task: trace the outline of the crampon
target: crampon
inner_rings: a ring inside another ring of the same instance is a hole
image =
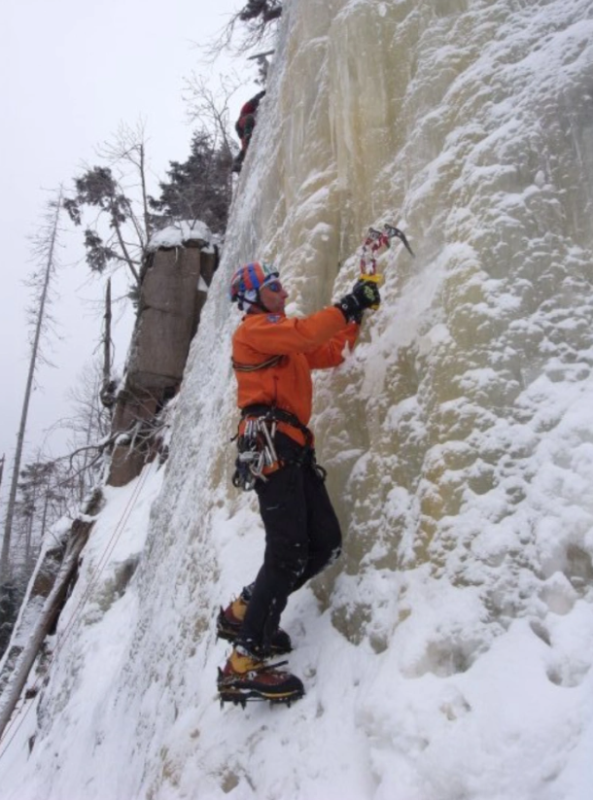
[[[268,665],[258,662],[252,662],[250,669],[244,672],[235,671],[232,656],[223,670],[219,669],[217,685],[221,708],[226,701],[246,708],[247,702],[258,701],[268,701],[273,705],[290,705],[304,696],[304,688],[300,679],[290,673],[278,669],[286,664],[286,661]]]
[[[292,703],[300,699],[304,696],[304,691],[299,694],[292,694],[286,697],[274,696],[264,696],[260,693],[254,692],[247,693],[242,690],[237,690],[230,689],[219,691],[219,697],[221,708],[224,708],[224,704],[228,702],[234,705],[238,705],[245,709],[248,702],[254,702],[269,701],[270,705],[283,705],[289,708]]]

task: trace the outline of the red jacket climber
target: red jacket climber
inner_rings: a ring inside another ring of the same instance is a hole
[[[236,132],[241,141],[241,150],[233,162],[232,172],[240,172],[245,157],[246,151],[255,127],[258,108],[261,100],[267,91],[262,90],[243,105],[240,111],[240,115],[235,125]]]
[[[223,670],[219,671],[218,687],[220,700],[244,704],[248,698],[268,699],[274,702],[289,702],[301,698],[305,691],[299,678],[264,662],[267,658],[291,651],[290,636],[278,626],[289,595],[338,558],[341,548],[340,527],[325,486],[325,470],[316,464],[312,433],[308,428],[312,399],[311,370],[340,365],[346,345],[354,346],[364,311],[381,303],[377,284],[362,280],[338,303],[302,319],[285,317],[286,293],[273,266],[255,262],[237,269],[231,283],[231,299],[247,312],[233,337],[232,359],[238,386],[238,403],[242,417],[239,429],[237,469],[232,483],[246,489],[255,488],[266,536],[264,562],[254,582],[243,589],[239,597],[221,610],[217,622],[217,635],[234,643],[234,649]]]

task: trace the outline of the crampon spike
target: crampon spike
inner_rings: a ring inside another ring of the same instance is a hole
[[[239,705],[245,710],[248,702],[269,702],[271,706],[283,705],[290,708],[292,704],[303,697],[305,693],[295,693],[288,697],[281,697],[263,696],[257,692],[249,693],[243,693],[238,691],[228,690],[223,690],[219,692],[219,698],[222,710],[226,702],[231,703],[236,706]]]

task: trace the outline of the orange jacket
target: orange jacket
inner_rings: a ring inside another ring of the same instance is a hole
[[[246,314],[233,336],[232,354],[234,362],[244,366],[261,364],[273,356],[284,356],[277,365],[250,372],[235,371],[238,387],[238,405],[240,409],[253,404],[264,404],[288,411],[295,415],[303,425],[307,426],[310,420],[312,404],[312,389],[311,370],[337,366],[344,360],[343,351],[346,344],[353,345],[358,335],[359,327],[356,323],[347,323],[342,313],[338,308],[331,306],[302,319],[288,318],[284,315],[262,313]],[[305,444],[305,438],[299,430],[285,423],[278,423],[278,430],[286,433],[301,444]]]

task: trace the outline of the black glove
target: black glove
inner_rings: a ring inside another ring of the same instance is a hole
[[[368,308],[380,306],[381,299],[377,283],[360,278],[354,286],[350,294],[343,297],[339,302],[335,304],[342,312],[347,322],[353,321],[359,324],[362,322],[363,311]]]

